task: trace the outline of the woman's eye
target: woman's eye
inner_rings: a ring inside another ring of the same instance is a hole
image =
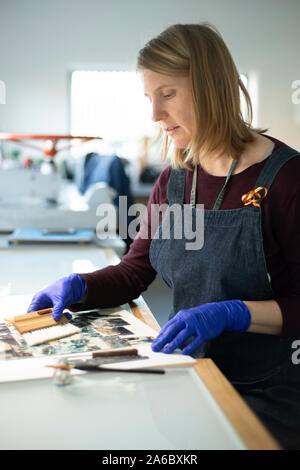
[[[170,94],[163,95],[163,98],[169,98],[173,96],[175,94],[171,93],[168,93]]]

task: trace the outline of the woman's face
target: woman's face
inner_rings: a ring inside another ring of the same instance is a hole
[[[144,93],[149,99],[152,105],[152,120],[159,123],[164,132],[168,134],[177,148],[186,148],[191,139],[194,123],[194,117],[191,91],[188,77],[173,77],[157,73],[147,69],[143,69],[141,73],[144,86]]]

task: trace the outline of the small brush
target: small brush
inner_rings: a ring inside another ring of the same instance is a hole
[[[52,308],[30,312],[24,315],[18,315],[6,321],[13,325],[22,336],[28,346],[32,346],[42,344],[57,339],[69,336],[81,332],[80,328],[70,323],[64,315],[57,323],[52,316]]]

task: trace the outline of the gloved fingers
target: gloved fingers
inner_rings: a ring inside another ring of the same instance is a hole
[[[53,304],[51,299],[43,294],[39,295],[40,294],[36,294],[32,299],[32,300],[28,308],[27,313],[32,312],[39,310],[42,310],[47,308],[51,308]]]
[[[163,326],[158,335],[155,339],[152,344],[156,344],[157,340],[158,342],[162,336],[165,335],[166,331],[175,323],[175,318],[173,318],[170,320]]]
[[[27,313],[48,308],[52,308],[53,304],[50,298],[46,301],[44,300],[40,300],[40,297],[36,300],[33,299],[27,311]],[[55,320],[58,321],[63,313],[59,312],[61,311],[61,306],[58,306],[56,310],[53,309],[52,315]],[[64,314],[68,320],[72,320],[72,316],[69,312],[65,312]]]
[[[177,322],[177,318],[175,317],[174,317],[168,321],[162,328],[163,329],[161,329],[159,334],[161,334],[165,332],[169,327]]]
[[[200,347],[203,342],[201,338],[199,337],[197,337],[182,350],[182,354],[186,355],[190,355],[194,352]]]
[[[152,349],[155,353],[159,351],[176,336],[179,331],[181,331],[184,326],[182,322],[177,320],[171,319],[163,328],[160,332],[159,334],[152,343]]]
[[[43,308],[39,302],[37,301],[32,301],[28,308],[26,313],[28,313],[33,312],[38,310],[42,310]],[[44,308],[48,308],[50,307],[46,307]]]
[[[186,327],[180,331],[173,340],[168,343],[163,349],[162,352],[168,354],[172,353],[175,350],[181,346],[187,339],[191,337],[192,333],[188,327]]]
[[[65,312],[64,314],[67,319],[70,320],[72,319],[72,315],[68,312]]]
[[[53,305],[53,308],[52,315],[55,321],[59,321],[62,315],[64,308],[65,308],[62,302],[60,301],[59,301]]]

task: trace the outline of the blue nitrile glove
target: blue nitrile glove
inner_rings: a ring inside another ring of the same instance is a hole
[[[85,281],[81,277],[80,275],[74,273],[66,277],[61,278],[49,286],[35,294],[28,309],[27,313],[33,311],[40,310],[53,307],[52,315],[54,320],[58,321],[62,315],[63,310],[71,305],[80,301],[85,294],[87,286]],[[72,318],[71,314],[65,313],[68,319]]]
[[[185,310],[180,310],[162,329],[152,344],[152,350],[156,352],[161,351],[164,353],[171,353],[191,337],[195,337],[182,351],[183,354],[191,354],[199,348],[201,344],[218,336],[224,331],[231,331],[244,332],[249,328],[251,321],[251,315],[246,305],[240,300],[228,300],[213,303],[209,303],[196,307]]]

